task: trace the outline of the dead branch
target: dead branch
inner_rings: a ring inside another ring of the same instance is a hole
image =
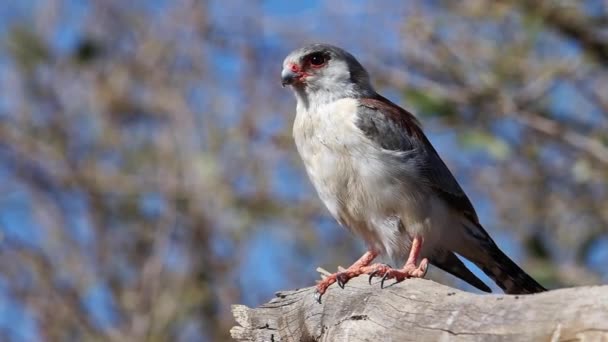
[[[231,329],[231,336],[238,341],[506,341],[598,341],[608,339],[608,286],[582,287],[561,289],[533,295],[481,295],[460,291],[425,279],[413,279],[381,289],[377,280],[368,285],[366,277],[352,279],[343,290],[333,284],[324,296],[322,305],[314,301],[314,287],[277,293],[277,297],[257,308],[252,309],[242,305],[234,305],[232,311],[238,325]]]

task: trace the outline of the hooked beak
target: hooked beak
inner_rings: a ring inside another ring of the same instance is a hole
[[[283,69],[281,73],[281,82],[283,87],[287,86],[285,85],[290,85],[296,80],[299,75],[291,70],[287,69]]]

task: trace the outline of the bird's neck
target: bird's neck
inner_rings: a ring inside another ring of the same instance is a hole
[[[313,89],[306,87],[302,87],[294,88],[295,93],[298,104],[298,106],[306,110],[309,110],[323,106],[345,98],[364,98],[368,97],[373,98],[377,93],[370,87],[360,87],[355,84],[350,84],[343,87],[338,87],[331,89],[317,88],[319,89]]]

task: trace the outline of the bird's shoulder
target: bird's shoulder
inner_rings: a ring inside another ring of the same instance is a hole
[[[425,137],[420,124],[416,117],[408,111],[400,107],[382,96],[377,94],[373,97],[359,99],[357,113],[357,127],[370,139],[376,142],[384,149],[406,151],[418,147],[426,141]]]

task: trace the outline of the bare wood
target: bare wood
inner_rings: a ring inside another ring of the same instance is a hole
[[[252,309],[242,305],[234,305],[232,311],[238,325],[231,329],[231,336],[238,341],[506,341],[608,341],[608,286],[581,287],[555,290],[535,295],[481,295],[464,292],[425,279],[411,279],[380,290],[378,280],[368,284],[366,277],[359,277],[350,281],[343,290],[333,284],[324,296],[322,305],[314,301],[314,287],[277,293],[277,297],[257,308]]]

